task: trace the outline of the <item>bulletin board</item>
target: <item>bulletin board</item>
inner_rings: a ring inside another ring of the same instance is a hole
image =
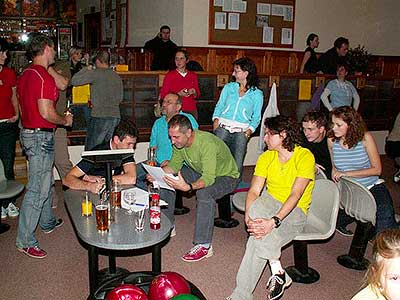
[[[295,0],[210,0],[209,5],[209,44],[230,45],[257,46],[289,48],[293,48],[293,42],[295,15]]]

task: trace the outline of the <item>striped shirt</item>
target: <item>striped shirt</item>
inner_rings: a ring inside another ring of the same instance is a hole
[[[337,140],[333,144],[333,162],[337,170],[340,172],[352,171],[357,170],[366,169],[371,167],[371,163],[367,152],[362,141],[358,142],[356,146],[350,149],[343,148]],[[379,177],[375,175],[373,176],[361,177],[354,177],[354,179],[361,184],[366,187],[370,186],[376,183]]]

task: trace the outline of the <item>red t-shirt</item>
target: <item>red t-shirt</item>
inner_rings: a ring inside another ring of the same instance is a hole
[[[40,65],[36,65],[32,64],[22,73],[18,80],[17,87],[17,94],[21,109],[21,119],[23,127],[30,128],[55,128],[56,124],[51,123],[44,119],[40,114],[38,106],[38,99],[47,99],[53,101],[54,108],[56,106],[56,102],[58,98],[58,90],[56,86],[54,78],[50,75],[44,67]]]
[[[15,73],[12,69],[3,66],[0,75],[0,120],[5,119],[9,119],[15,115],[14,107],[11,101],[12,97],[12,88],[16,86],[16,77]]]
[[[196,73],[188,70],[186,76],[182,76],[177,70],[172,70],[167,73],[164,79],[160,94],[162,100],[169,93],[177,93],[183,89],[189,89],[194,88],[196,91],[196,97],[199,98],[200,94],[198,83],[198,79]],[[189,97],[182,97],[182,111],[196,111],[197,109],[196,103],[194,95],[190,95]]]

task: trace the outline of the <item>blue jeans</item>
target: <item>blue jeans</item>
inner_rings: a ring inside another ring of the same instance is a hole
[[[243,163],[245,155],[247,151],[247,146],[248,140],[244,132],[231,133],[227,130],[221,127],[219,127],[214,130],[214,134],[224,141],[228,147],[237,164],[240,174],[242,171]]]
[[[240,179],[238,179],[227,176],[216,177],[213,184],[204,188],[196,190],[196,197],[197,205],[194,236],[193,241],[194,244],[207,244],[212,242],[216,201],[217,200],[230,193],[235,189]],[[169,206],[166,214],[170,219],[172,223],[174,220],[173,214],[175,206],[175,193],[168,190],[162,189],[160,197],[168,202]],[[186,166],[182,166],[181,173],[186,182],[192,183],[199,179],[201,175],[190,168]]]
[[[86,136],[85,146],[85,150],[91,150],[96,146],[104,142],[104,141],[108,141],[113,137],[113,133],[115,128],[118,124],[120,120],[120,118],[107,117],[103,118],[91,117],[89,123],[87,127]]]
[[[35,236],[35,231],[38,225],[45,231],[51,230],[57,224],[51,208],[51,187],[54,182],[52,167],[54,163],[54,133],[48,132],[41,132],[29,133],[27,130],[21,129],[21,141],[29,162],[28,182],[25,195],[20,210],[19,221],[16,245],[18,248],[33,247],[38,246],[38,242]]]

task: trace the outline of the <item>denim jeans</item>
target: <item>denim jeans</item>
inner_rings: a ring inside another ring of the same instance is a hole
[[[50,132],[41,132],[29,133],[27,130],[21,129],[21,141],[29,163],[28,182],[25,195],[20,210],[18,230],[16,242],[16,246],[19,248],[31,247],[38,246],[38,242],[35,236],[35,231],[38,225],[45,231],[51,230],[57,224],[51,208],[51,187],[54,182],[53,174],[54,154],[54,134]]]
[[[377,209],[376,214],[376,218],[375,231],[371,237],[380,232],[386,229],[399,228],[398,224],[396,223],[392,197],[391,196],[386,186],[383,183],[378,185],[373,186],[370,190],[375,199]],[[356,220],[352,217],[347,215],[343,209],[340,209],[338,215],[337,226],[345,227]]]
[[[194,244],[207,244],[212,242],[216,201],[217,200],[230,193],[235,189],[240,179],[238,179],[227,176],[216,177],[215,182],[211,185],[201,189],[196,190],[196,198],[197,204],[194,236],[193,241]],[[173,219],[173,215],[175,204],[175,193],[167,190],[162,189],[161,194],[161,199],[165,199],[169,203],[168,216],[170,220]],[[192,183],[199,179],[201,175],[190,168],[184,165],[180,172],[187,183]]]
[[[228,147],[237,164],[240,174],[242,171],[243,163],[245,155],[247,151],[247,146],[248,140],[244,132],[231,133],[227,130],[221,127],[219,127],[214,130],[214,134],[224,141]]]
[[[11,123],[6,122],[2,122],[0,125],[0,159],[3,165],[5,177],[9,180],[14,179],[14,172],[15,150],[16,143],[18,130],[18,126],[17,122]],[[2,207],[6,208],[10,202],[15,203],[16,197],[8,199],[4,199],[2,202]]]
[[[85,146],[85,150],[91,150],[96,146],[104,142],[109,140],[113,137],[113,133],[115,128],[118,124],[120,120],[120,118],[107,117],[103,118],[91,117],[87,128]]]

